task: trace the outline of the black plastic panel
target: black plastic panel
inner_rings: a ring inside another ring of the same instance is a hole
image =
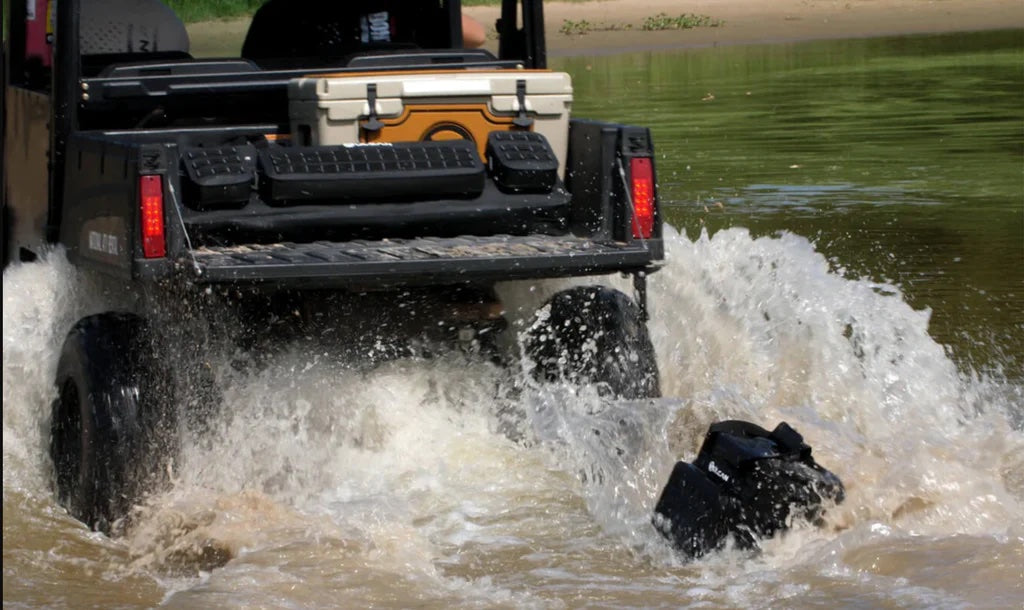
[[[377,286],[422,283],[465,283],[527,278],[571,276],[648,268],[662,258],[661,242],[650,241],[643,243],[599,243],[571,236],[552,237],[536,236],[493,236],[487,237],[432,238],[370,241],[258,244],[231,247],[201,248],[191,253],[194,264],[185,267],[195,270],[197,281],[208,283],[253,282],[273,281],[275,285],[308,283],[322,286],[326,283]]]
[[[447,142],[436,142],[300,147],[271,147],[260,151],[260,160],[266,180],[266,195],[269,202],[281,204],[322,200],[392,201],[396,199],[459,197],[473,197],[482,193],[485,178],[484,169],[473,143],[459,140]]]
[[[540,133],[521,131],[494,131],[489,134],[486,151],[490,172],[497,185],[504,191],[512,192],[545,193],[550,192],[557,180],[558,161],[546,138]]]
[[[188,179],[186,183],[186,204],[199,209],[205,209],[243,204],[248,200],[255,182],[256,150],[251,146],[232,146],[211,148],[190,148],[181,155]]]

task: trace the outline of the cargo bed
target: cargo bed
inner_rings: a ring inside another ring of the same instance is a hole
[[[571,236],[499,236],[481,237],[429,238],[397,240],[259,244],[225,247],[204,247],[191,251],[194,280],[201,283],[272,282],[276,285],[308,283],[381,287],[399,284],[445,284],[500,281],[510,279],[571,276],[645,269],[663,257],[661,240],[626,242],[596,242],[591,239]]]

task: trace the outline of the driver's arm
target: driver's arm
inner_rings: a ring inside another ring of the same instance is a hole
[[[482,24],[472,17],[462,14],[462,21],[463,43],[466,48],[477,48],[483,45],[486,40],[486,33]]]

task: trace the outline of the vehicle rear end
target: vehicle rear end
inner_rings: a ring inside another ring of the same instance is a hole
[[[571,119],[572,89],[569,75],[545,70],[540,2],[504,0],[498,54],[460,48],[459,1],[310,3],[317,12],[305,14],[271,0],[255,17],[240,58],[191,58],[180,22],[166,23],[167,7],[158,3],[146,19],[110,10],[89,14],[87,2],[57,2],[46,237],[63,245],[73,264],[111,277],[115,308],[79,319],[65,340],[54,384],[59,390],[50,417],[57,496],[75,517],[108,532],[147,487],[160,484],[174,459],[183,425],[199,432],[221,403],[208,354],[222,344],[239,357],[231,366],[253,367],[298,336],[315,343],[315,355],[369,361],[458,347],[509,364],[522,353],[531,363],[508,371],[529,371],[534,380],[588,384],[625,399],[658,396],[658,373],[644,310],[644,280],[663,258],[651,137],[645,128]],[[634,275],[637,299],[599,285],[567,289],[553,296],[522,339],[522,350],[500,351],[504,312],[493,285],[504,280],[596,275],[616,272]],[[372,3],[376,10],[364,31],[384,34],[379,7],[409,12],[394,31],[422,32],[424,37],[335,50],[334,41],[349,43],[365,29],[332,27],[332,11],[343,17]]]
[[[504,279],[651,271],[662,256],[651,139],[648,129],[570,119],[572,88],[569,74],[548,71],[531,55],[498,57],[484,50],[463,50],[450,40],[447,48],[377,47],[328,60],[235,59],[201,60],[166,53],[112,58],[82,56],[69,123],[63,181],[66,204],[59,215],[60,237],[72,258],[131,280],[180,276],[192,282],[353,289],[409,285],[491,284]],[[451,6],[437,9],[434,32],[449,23]]]

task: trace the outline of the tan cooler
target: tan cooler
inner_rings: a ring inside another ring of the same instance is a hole
[[[409,142],[466,139],[473,141],[483,159],[489,131],[524,129],[545,135],[559,161],[559,175],[564,176],[572,92],[571,78],[566,73],[536,70],[378,73],[356,73],[292,79],[289,90],[291,130],[295,142],[300,145],[330,145],[381,142]]]

